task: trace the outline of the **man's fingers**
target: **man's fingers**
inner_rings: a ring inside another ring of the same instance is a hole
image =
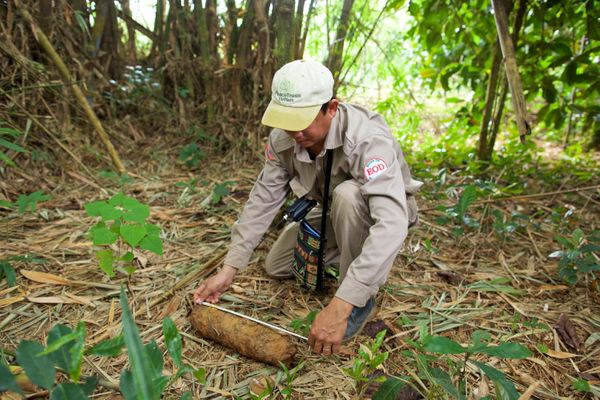
[[[332,354],[339,353],[341,349],[341,344],[339,343],[334,343],[332,346]]]

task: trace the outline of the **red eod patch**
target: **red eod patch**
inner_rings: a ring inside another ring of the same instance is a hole
[[[375,178],[385,171],[388,167],[386,163],[383,159],[377,158],[373,158],[365,162],[364,173],[366,179],[371,180]]]

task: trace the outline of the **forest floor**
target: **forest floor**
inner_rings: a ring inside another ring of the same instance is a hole
[[[183,336],[183,360],[192,366],[206,368],[206,383],[202,386],[186,375],[173,383],[164,398],[178,398],[191,388],[194,398],[249,398],[248,387],[257,378],[276,375],[279,369],[252,360],[198,336],[187,319],[192,307],[191,294],[199,281],[215,270],[229,242],[229,231],[243,205],[261,165],[260,155],[252,165],[233,165],[218,157],[205,158],[195,173],[176,160],[177,153],[166,139],[152,138],[152,151],[139,150],[145,145],[137,144],[126,154],[132,179],[123,186],[124,193],[151,207],[150,220],[162,228],[164,256],[136,251],[137,270],[129,277],[120,272],[111,280],[100,270],[88,232],[96,219],[87,216],[83,205],[94,200],[105,200],[121,189],[116,179],[89,174],[67,160],[57,172],[40,165],[8,170],[0,182],[0,196],[14,202],[19,194],[41,190],[52,198],[39,203],[36,211],[20,214],[15,210],[0,208],[0,260],[29,254],[31,259],[10,262],[17,271],[17,286],[9,287],[5,278],[0,283],[0,342],[9,364],[20,340],[45,341],[48,331],[57,323],[75,327],[79,321],[85,322],[87,347],[118,334],[122,330],[119,288],[124,284],[144,343],[153,339],[164,349],[161,321],[170,315]],[[438,220],[441,188],[427,181],[419,198],[420,224],[412,229],[387,281],[378,296],[379,309],[375,322],[364,331],[372,336],[382,327],[389,329],[382,348],[390,356],[376,375],[419,376],[424,385],[430,387],[407,350],[415,351],[408,339],[417,340],[421,326],[431,333],[446,336],[466,346],[475,330],[489,331],[494,345],[502,341],[518,342],[533,352],[527,359],[504,359],[481,355],[473,356],[464,373],[470,398],[480,398],[494,393],[494,384],[471,362],[476,359],[503,371],[525,397],[548,399],[584,397],[571,383],[580,378],[600,387],[600,293],[597,280],[581,277],[576,285],[568,286],[558,278],[557,261],[547,256],[561,248],[554,239],[558,225],[571,231],[579,227],[587,231],[599,229],[600,201],[599,177],[580,191],[568,191],[577,185],[566,181],[563,188],[530,185],[527,194],[553,192],[554,194],[491,200],[472,210],[472,216],[482,224],[459,235]],[[221,305],[289,329],[290,324],[323,307],[334,292],[333,280],[326,295],[306,293],[293,281],[270,280],[260,269],[276,233],[271,233],[255,252],[249,268],[238,273],[231,291],[222,298]],[[363,334],[345,345],[341,354],[330,358],[312,354],[304,343],[298,342],[298,361],[303,365],[291,382],[277,381],[274,397],[289,386],[295,399],[348,399],[357,397],[357,383],[342,371],[354,365],[360,344],[368,344],[371,339]],[[97,375],[106,382],[116,383],[128,360],[126,352],[116,357],[84,356],[83,375]],[[514,210],[531,218],[503,236],[490,229],[489,218],[494,209],[509,217]],[[463,356],[437,356],[432,364],[448,371],[455,380],[462,372],[459,363]],[[229,194],[213,205],[210,201],[215,186],[229,180]],[[119,393],[107,384],[95,391],[94,398],[118,398]],[[173,291],[178,282],[198,270],[198,278]],[[448,174],[448,184],[465,178]],[[404,392],[400,398],[419,398],[415,393]],[[559,214],[557,223],[555,210],[570,210],[569,215]],[[170,361],[165,362],[165,372],[174,372]],[[27,271],[50,273],[58,279]]]

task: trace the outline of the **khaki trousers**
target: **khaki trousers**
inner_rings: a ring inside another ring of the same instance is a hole
[[[325,255],[325,265],[339,262],[340,270],[340,282],[344,279],[351,263],[361,252],[363,244],[369,233],[369,229],[373,224],[365,198],[361,195],[358,182],[349,180],[338,185],[334,190],[331,196],[331,206],[327,224],[327,247]],[[293,276],[292,268],[293,256],[300,223],[292,222],[285,227],[265,259],[265,269],[267,274],[276,278],[285,278]],[[320,231],[322,209],[320,205],[313,208],[308,214],[306,218],[313,227]]]

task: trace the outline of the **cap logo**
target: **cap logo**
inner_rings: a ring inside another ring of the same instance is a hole
[[[286,78],[280,83],[276,89],[274,94],[277,99],[280,103],[289,103],[287,104],[293,103],[302,96],[296,89],[294,83]]]

